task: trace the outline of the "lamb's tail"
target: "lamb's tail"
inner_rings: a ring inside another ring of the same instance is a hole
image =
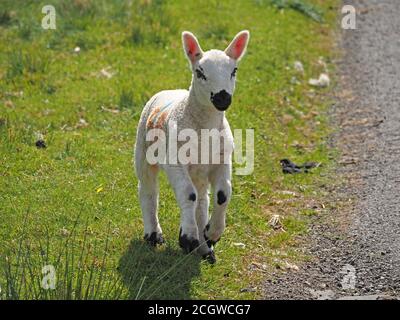
[[[134,149],[134,166],[136,174],[140,179],[143,173],[146,162],[146,134],[147,132],[146,127],[147,119],[151,110],[153,104],[157,96],[153,96],[146,104],[142,112],[138,126],[137,130],[136,141]]]

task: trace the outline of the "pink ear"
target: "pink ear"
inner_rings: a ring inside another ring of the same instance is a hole
[[[230,44],[225,51],[226,54],[233,59],[238,60],[240,60],[244,54],[249,40],[249,32],[246,30],[239,33],[238,33]]]
[[[186,31],[182,33],[182,37],[183,45],[185,52],[191,63],[193,63],[201,58],[203,53],[201,48],[196,38],[192,33]]]

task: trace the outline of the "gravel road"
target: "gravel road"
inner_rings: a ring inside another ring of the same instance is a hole
[[[353,5],[357,10],[357,30],[343,30],[340,45],[345,53],[339,66],[340,74],[336,103],[332,112],[340,131],[334,138],[335,143],[342,153],[341,163],[338,174],[346,177],[347,185],[336,192],[343,198],[353,198],[352,207],[317,218],[311,230],[311,244],[307,249],[314,258],[311,262],[306,263],[297,271],[274,275],[265,285],[265,299],[387,299],[400,298],[400,17],[400,0],[356,0],[343,2]]]

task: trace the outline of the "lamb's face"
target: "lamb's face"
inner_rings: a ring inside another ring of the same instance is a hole
[[[195,90],[196,97],[204,104],[214,106],[217,110],[222,111],[226,110],[230,106],[235,87],[236,74],[237,70],[237,64],[235,60],[227,56],[225,52],[217,50],[212,50],[204,53],[202,58],[198,62],[193,65],[193,90]]]
[[[249,31],[241,31],[230,44],[225,51],[213,50],[203,52],[195,36],[189,32],[183,32],[182,36],[184,49],[187,56],[191,64],[193,75],[192,89],[202,105],[207,105],[215,108],[220,111],[224,111],[230,106],[235,87],[237,64],[245,52],[249,38]]]

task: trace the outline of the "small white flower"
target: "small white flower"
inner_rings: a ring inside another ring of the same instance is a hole
[[[320,75],[319,79],[310,79],[309,82],[310,85],[322,88],[328,87],[330,84],[330,79],[328,75],[324,73]]]
[[[304,73],[304,67],[302,63],[303,62],[297,61],[295,61],[294,64],[294,68],[297,72]]]
[[[246,246],[244,243],[236,242],[238,243],[233,243],[234,246],[244,249]]]

